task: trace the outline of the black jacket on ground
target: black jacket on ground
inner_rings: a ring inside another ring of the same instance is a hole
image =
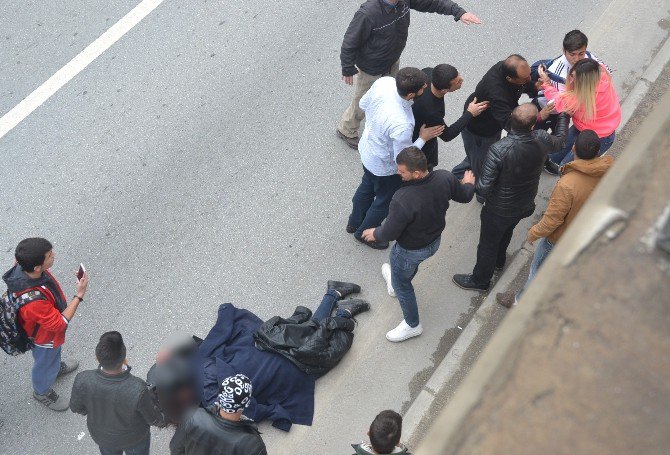
[[[130,374],[130,368],[120,375],[107,375],[99,369],[83,371],[77,374],[73,386],[70,401],[70,409],[74,412],[87,416],[87,426],[94,442],[101,447],[109,449],[123,449],[137,444],[150,434],[150,425],[164,425],[163,415],[155,406],[146,384],[143,380]]]
[[[388,241],[397,240],[398,245],[405,249],[414,250],[424,248],[440,236],[445,227],[445,216],[450,200],[463,203],[470,202],[474,195],[474,186],[470,184],[462,184],[451,172],[444,170],[435,170],[422,179],[404,182],[394,195],[391,201],[388,215],[383,224],[374,231],[375,238],[379,241]]]
[[[410,20],[410,9],[422,12],[428,12],[454,16],[456,22],[465,13],[464,9],[450,0],[399,0],[394,7],[381,0],[366,0],[355,14],[344,36],[340,54],[343,76],[354,76],[358,71],[356,66],[366,73],[377,76],[388,72],[390,68],[399,58],[406,45]]]
[[[179,425],[170,443],[170,455],[266,455],[267,453],[265,445],[255,424],[251,421],[242,420],[238,422],[229,421],[218,416],[218,407],[214,405],[206,409],[198,408]]]
[[[275,352],[285,357],[307,374],[324,374],[337,365],[341,359],[352,346],[354,323],[351,319],[336,317],[330,317],[317,322],[312,319],[312,312],[305,307],[298,306],[291,317],[287,319],[276,316],[266,321],[254,335],[256,347],[262,351]]]
[[[490,68],[476,87],[475,91],[467,99],[463,109],[467,111],[468,104],[476,97],[478,102],[489,101],[489,107],[469,122],[466,128],[475,135],[487,137],[498,136],[504,128],[509,131],[509,120],[511,113],[518,105],[518,101],[523,93],[529,94],[531,98],[536,96],[537,92],[532,82],[520,86],[508,82],[503,72],[503,65],[504,61],[500,61]]]
[[[445,129],[439,138],[446,142],[450,141],[458,136],[472,118],[472,114],[466,109],[463,114],[456,122],[449,126],[444,122],[445,112],[445,107],[444,98],[439,98],[434,95],[431,90],[432,68],[425,68],[422,70],[427,76],[427,82],[428,86],[424,91],[421,97],[417,97],[412,105],[412,109],[415,121],[415,126],[412,140],[415,141],[419,136],[421,127],[424,123],[427,127],[433,126],[444,125]],[[437,138],[433,138],[426,142],[422,149],[427,158],[429,167],[435,167],[438,163],[438,147]]]
[[[486,208],[497,215],[506,217],[529,216],[535,209],[535,198],[537,194],[540,177],[547,155],[558,151],[564,146],[570,118],[567,114],[563,113],[558,116],[555,134],[551,135],[544,130],[534,130],[530,132],[520,133],[513,132],[490,147],[479,179],[476,183],[476,192],[485,198]]]

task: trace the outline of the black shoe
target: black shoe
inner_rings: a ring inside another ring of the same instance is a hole
[[[475,283],[472,279],[472,274],[457,274],[453,276],[453,282],[462,289],[480,291],[485,291],[489,289],[489,285],[480,285]]]
[[[504,268],[505,264],[504,263],[501,265],[496,264],[495,267],[495,271],[498,272],[502,271]]]
[[[353,149],[358,150],[359,137],[351,138],[345,135],[338,130],[340,129],[336,129],[336,133],[338,137],[344,141],[349,147]]]
[[[346,228],[346,232],[350,234],[352,234],[356,232],[357,228],[353,227],[354,226],[347,225]]]
[[[370,310],[370,305],[367,301],[359,299],[349,299],[342,301],[338,302],[338,309],[344,310],[348,312],[352,318],[359,314]]]
[[[476,194],[476,198],[477,202],[481,203],[479,204],[484,204],[485,200],[486,199],[478,194]]]
[[[548,158],[547,158],[544,164],[544,170],[548,173],[552,175],[556,176],[560,175],[560,166],[552,161]]]
[[[327,290],[334,290],[338,292],[342,298],[350,294],[359,293],[361,289],[359,285],[352,283],[344,282],[329,280],[327,284]]]
[[[361,237],[354,236],[355,239],[361,243],[362,243],[374,249],[383,250],[383,249],[387,249],[389,246],[389,242],[369,241],[367,241]]]

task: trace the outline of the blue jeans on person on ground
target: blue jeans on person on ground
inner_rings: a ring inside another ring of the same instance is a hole
[[[388,213],[390,202],[394,194],[402,182],[401,177],[397,174],[389,176],[377,176],[372,173],[363,166],[364,173],[361,182],[352,199],[353,209],[348,221],[348,225],[357,229],[354,234],[357,238],[361,237],[363,231],[369,228],[380,226]]]
[[[46,394],[52,387],[56,379],[60,369],[61,359],[61,347],[55,348],[46,348],[35,346],[32,349],[32,354],[34,359],[34,363],[32,369],[32,382],[34,392],[40,395]]]
[[[419,264],[435,254],[439,248],[441,238],[439,237],[427,246],[421,249],[413,250],[403,249],[396,241],[389,255],[390,261],[392,286],[399,301],[405,322],[411,327],[416,327],[419,323],[418,307],[412,281],[418,270]]]
[[[553,162],[561,166],[574,160],[574,156],[572,149],[576,140],[580,133],[580,132],[573,124],[569,129],[564,147],[560,151],[550,154],[549,155],[549,159]],[[610,148],[614,141],[616,136],[615,131],[610,135],[600,139],[600,149],[598,155],[599,156],[605,153]]]
[[[332,313],[335,308],[340,297],[337,292],[333,290],[327,291],[318,307],[314,312],[312,318],[316,323],[326,318],[330,317]],[[343,310],[338,310],[335,316],[349,318],[350,314]]]
[[[471,169],[477,179],[479,177],[490,146],[501,139],[501,133],[491,137],[479,136],[471,132],[466,128],[462,130],[461,134],[466,154],[466,158],[452,169],[452,174],[459,179],[462,179],[466,170]]]
[[[536,246],[533,259],[530,268],[529,275],[522,289],[516,294],[515,298],[516,302],[520,300],[523,293],[533,280],[543,262],[548,256],[553,248],[554,245],[545,238],[541,238],[538,242]]]
[[[150,444],[151,440],[150,435],[143,440],[139,443],[133,446],[127,448],[121,449],[110,449],[99,447],[101,455],[121,455],[125,452],[126,455],[149,455],[150,451]]]

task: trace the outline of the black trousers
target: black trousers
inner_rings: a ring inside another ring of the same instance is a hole
[[[504,266],[506,259],[506,253],[513,234],[514,229],[520,221],[533,213],[512,217],[505,217],[492,213],[485,204],[480,214],[481,224],[479,243],[477,249],[477,262],[472,273],[474,282],[479,285],[488,286],[493,275],[496,266],[500,267]]]

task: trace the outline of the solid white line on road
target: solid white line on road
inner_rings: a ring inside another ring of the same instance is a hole
[[[165,0],[144,0],[134,8],[69,62],[0,119],[0,139],[10,131],[98,57],[161,4]]]

